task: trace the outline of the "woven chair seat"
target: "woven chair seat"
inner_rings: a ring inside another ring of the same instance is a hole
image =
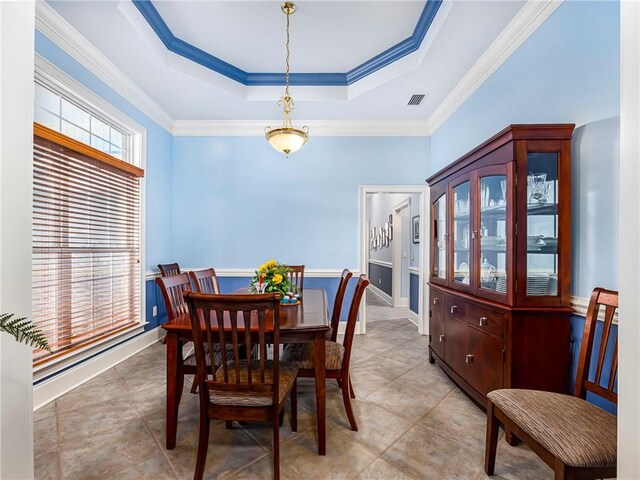
[[[216,390],[214,385],[209,384],[209,392],[212,405],[227,406],[264,407],[273,405],[273,396],[271,392],[244,391],[228,391]],[[298,367],[292,364],[281,361],[279,363],[279,401],[283,402],[290,390],[296,379],[298,371]],[[257,386],[260,382],[260,364],[259,360],[252,360],[252,380]],[[243,360],[239,362],[240,370],[240,384],[248,384],[248,377],[247,362]],[[267,360],[265,363],[265,383],[273,383],[273,361]],[[230,383],[226,385],[232,385],[235,380],[235,363],[233,361],[227,362],[228,368],[228,375]],[[223,374],[223,369],[221,366],[217,371],[218,378],[221,379]]]
[[[183,359],[183,364],[186,365],[196,367],[196,361],[195,350],[193,350]],[[216,367],[222,365],[222,360],[221,349],[219,344],[214,344],[214,354]],[[207,366],[210,366],[210,357],[208,351],[208,345],[206,342],[204,345],[206,356],[206,362]],[[233,358],[233,349],[232,345],[226,345],[227,354],[227,358]],[[194,345],[190,341],[190,343],[186,345]]]
[[[301,369],[314,369],[314,343],[298,343],[294,344],[289,344],[283,353],[282,360],[294,364]],[[330,341],[325,341],[325,358],[326,356],[325,367],[328,370],[337,370],[341,369],[345,350],[344,346],[338,343]]]
[[[487,396],[490,401],[526,433],[566,465],[573,467],[612,467],[616,465],[617,433],[615,416],[588,402],[577,397],[549,392],[519,389],[504,389],[490,392]]]

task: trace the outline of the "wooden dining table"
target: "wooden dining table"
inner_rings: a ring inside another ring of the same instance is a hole
[[[325,371],[325,342],[326,334],[330,330],[326,291],[322,289],[304,289],[301,304],[294,306],[281,306],[279,310],[279,336],[281,344],[314,342],[314,355],[316,395],[316,411],[319,455],[326,455],[326,394]],[[162,326],[166,332],[166,349],[167,353],[166,384],[166,448],[170,450],[175,448],[178,424],[178,410],[183,388],[183,374],[182,370],[183,358],[182,350],[185,343],[193,340],[189,314],[184,314],[173,319]]]

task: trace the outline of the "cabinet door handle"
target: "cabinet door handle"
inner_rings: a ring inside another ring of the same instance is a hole
[[[444,342],[445,340],[445,335],[439,335],[439,342]]]
[[[467,354],[465,358],[465,362],[468,364],[472,362],[474,357],[474,355],[472,354]]]
[[[438,297],[434,297],[433,302],[434,305],[437,305],[438,299],[439,301]]]
[[[452,315],[458,307],[459,306],[453,305],[452,304],[450,311]]]
[[[480,317],[479,322],[479,326],[482,327],[486,327],[487,325],[488,318],[486,317]]]
[[[477,233],[479,232],[475,231],[472,231],[472,239],[476,239],[477,237]]]

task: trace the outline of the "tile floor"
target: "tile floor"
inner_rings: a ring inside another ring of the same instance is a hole
[[[297,433],[291,433],[288,414],[281,432],[281,478],[289,479],[487,479],[482,470],[485,428],[485,414],[454,386],[437,366],[429,364],[427,358],[427,338],[418,335],[417,329],[406,317],[406,310],[390,308],[373,294],[368,293],[368,334],[356,336],[353,355],[352,376],[356,394],[355,409],[360,429],[357,433],[349,429],[339,389],[332,383],[328,384],[328,455],[322,458],[316,454],[314,381],[301,380],[299,384],[299,427]],[[197,396],[189,394],[187,386],[181,403],[177,446],[173,451],[164,450],[164,346],[157,343],[35,412],[35,475],[37,479],[192,479],[195,464],[198,418]],[[271,427],[260,424],[236,425],[229,431],[222,422],[212,425],[205,478],[272,479]],[[498,453],[497,478],[537,479],[552,478],[552,471],[524,446],[511,448],[501,439]]]

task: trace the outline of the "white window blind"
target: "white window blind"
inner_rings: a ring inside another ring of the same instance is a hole
[[[140,193],[143,170],[37,123],[34,128],[33,279],[33,321],[47,336],[54,353],[34,350],[34,361],[36,365],[140,323]]]

